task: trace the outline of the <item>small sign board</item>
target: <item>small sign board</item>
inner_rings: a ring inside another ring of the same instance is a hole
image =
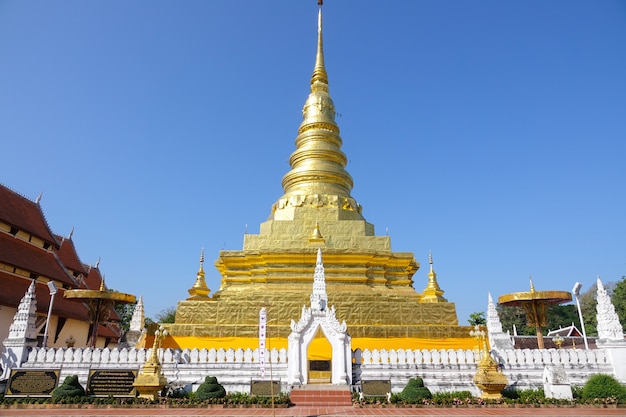
[[[12,369],[10,375],[6,391],[6,397],[50,397],[53,390],[57,387],[60,373],[60,369]]]
[[[137,370],[119,369],[98,369],[89,371],[86,393],[91,396],[99,396],[106,397],[110,396],[117,397],[136,397],[136,389],[133,385],[138,372]]]
[[[378,396],[383,397],[387,395],[387,393],[391,392],[391,382],[388,380],[365,380],[361,381],[362,396],[369,397],[376,397]]]
[[[280,381],[251,381],[251,392],[250,390],[252,396],[259,396],[268,397],[272,396],[276,397],[280,395]]]

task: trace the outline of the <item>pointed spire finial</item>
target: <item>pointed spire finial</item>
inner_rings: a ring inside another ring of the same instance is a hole
[[[36,199],[35,202],[37,204],[39,204],[41,200],[43,195],[43,190]]]
[[[530,292],[535,292],[535,288],[533,283],[532,276],[529,277],[530,283]]]
[[[328,76],[325,68],[323,48],[322,23],[322,14],[321,3],[320,8],[318,14],[318,42],[317,47],[316,60],[313,75],[311,81],[312,90],[318,82],[328,85]]]
[[[105,286],[105,280],[104,275],[102,275],[99,291],[104,292],[106,287]]]

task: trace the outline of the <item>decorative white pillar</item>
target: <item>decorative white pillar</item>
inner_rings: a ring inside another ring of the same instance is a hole
[[[615,377],[622,383],[626,382],[626,343],[623,328],[615,311],[615,308],[599,277],[597,279],[597,329],[598,333],[597,346],[606,350],[607,356],[612,364]]]
[[[5,380],[9,378],[11,369],[18,368],[26,361],[30,348],[37,346],[36,326],[35,328],[36,316],[36,307],[37,303],[35,291],[35,281],[33,280],[24,296],[21,300],[9,330],[9,336],[4,340],[0,364],[3,370],[0,380]]]

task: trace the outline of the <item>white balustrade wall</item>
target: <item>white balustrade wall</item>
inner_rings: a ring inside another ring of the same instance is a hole
[[[471,350],[394,350],[358,349],[353,352],[353,382],[356,386],[363,380],[390,380],[394,392],[400,392],[411,377],[420,376],[432,392],[467,390],[478,396],[480,392],[471,381],[477,369],[478,352]],[[249,392],[251,380],[261,380],[258,349],[164,349],[159,352],[165,376],[173,385],[190,389],[203,381],[206,376],[215,376],[228,392]],[[545,366],[563,366],[572,385],[582,385],[591,374],[600,373],[614,374],[614,370],[605,349],[586,350],[582,349],[510,349],[497,354],[496,359],[501,365],[510,385],[523,389],[542,386],[542,377]],[[61,369],[61,381],[68,375],[78,375],[80,382],[86,385],[90,369],[141,369],[152,349],[119,348],[109,349],[73,348],[33,348],[22,368],[46,368]],[[287,349],[266,350],[266,379],[287,381]],[[291,389],[283,381],[281,391],[286,392]]]
[[[400,391],[407,383],[410,378],[418,376],[422,378],[426,386],[434,392],[467,390],[478,396],[480,392],[472,381],[477,369],[476,364],[479,358],[477,351],[469,350],[367,350],[357,350],[353,352],[354,363],[361,363],[357,380],[390,380],[394,392]],[[546,366],[563,366],[572,385],[583,385],[590,375],[597,373],[613,374],[614,370],[604,349],[585,350],[581,349],[511,349],[495,356],[496,361],[501,365],[510,385],[522,389],[543,387],[543,371]]]
[[[162,349],[159,353],[163,372],[169,383],[175,386],[184,387],[188,390],[203,382],[206,376],[215,376],[228,392],[249,392],[251,380],[261,380],[258,349],[221,349]],[[140,370],[153,350],[151,349],[119,348],[35,348],[29,352],[28,360],[21,367],[26,368],[36,368],[61,369],[60,379],[61,383],[66,376],[77,375],[82,385],[86,386],[90,370],[103,369],[121,369]],[[287,381],[287,349],[266,349],[266,381],[272,375],[274,380]],[[288,387],[284,385],[281,391],[288,391]]]

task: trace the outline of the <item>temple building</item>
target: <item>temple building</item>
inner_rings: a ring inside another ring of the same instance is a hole
[[[259,312],[262,307],[267,313],[267,335],[274,348],[287,348],[287,340],[293,328],[292,320],[297,321],[311,294],[318,250],[322,252],[328,305],[334,307],[337,320],[346,322],[352,348],[474,348],[475,342],[469,337],[470,327],[458,325],[455,304],[446,299],[437,279],[431,255],[427,282],[417,285],[423,292],[415,291],[413,277],[420,266],[411,252],[392,252],[390,236],[375,235],[374,225],[365,220],[362,207],[352,195],[353,179],[346,170],[347,158],[341,149],[342,139],[329,89],[329,79],[324,60],[321,6],[318,17],[317,47],[309,95],[302,110],[303,120],[298,129],[289,169],[282,179],[283,194],[272,204],[268,220],[262,223],[258,234],[245,233],[242,250],[222,250],[214,264],[221,275],[221,287],[212,293],[206,286],[203,255],[196,280],[189,290],[190,297],[178,303],[175,323],[167,326],[171,336],[167,343],[173,347],[258,347]],[[321,331],[311,345],[318,356],[329,358],[331,347]]]
[[[62,347],[69,345],[80,347],[90,345],[91,325],[87,307],[82,303],[65,299],[63,295],[66,290],[79,289],[97,289],[101,284],[103,277],[98,267],[84,264],[78,256],[71,234],[67,237],[58,236],[51,231],[38,200],[32,201],[0,184],[0,341],[5,340],[19,304],[32,282],[35,282],[35,291],[37,303],[37,319],[36,324],[37,336],[40,346],[43,341],[51,298],[51,293],[48,283],[53,283],[58,290],[54,297],[47,335],[47,346]],[[96,347],[116,346],[122,334],[115,311],[111,309],[109,322],[99,327]]]

